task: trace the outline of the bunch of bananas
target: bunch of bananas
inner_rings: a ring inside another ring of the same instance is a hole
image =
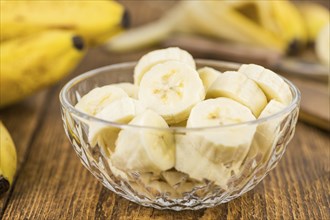
[[[283,54],[297,51],[305,46],[308,40],[314,40],[317,32],[320,30],[320,26],[325,22],[329,22],[329,11],[322,6],[312,3],[303,7],[298,7],[289,0],[274,0],[270,1],[248,0],[235,0],[209,1],[182,1],[175,6],[169,11],[159,20],[126,32],[109,40],[107,46],[109,50],[120,51],[135,49],[156,43],[164,39],[169,35],[176,32],[191,33],[195,33],[212,37],[223,40],[228,40],[272,49]],[[308,18],[308,22],[304,21],[304,17]]]
[[[86,46],[91,46],[99,44],[118,33],[127,25],[128,18],[122,5],[112,1],[33,1],[23,0],[25,1],[0,1],[1,19],[0,24],[1,28],[0,41],[1,57],[0,102],[0,108],[18,101],[38,90],[46,86],[53,84],[70,72],[79,62],[84,54]]]
[[[96,45],[118,33],[127,26],[128,18],[123,7],[119,4],[113,1],[29,1],[0,1],[0,8],[1,17],[0,24],[1,28],[0,39],[0,108],[16,102],[20,100],[42,88],[55,83],[69,73],[79,62],[86,50],[85,47]],[[16,152],[14,144],[6,128],[0,122],[0,194],[8,190],[14,176],[16,169]]]

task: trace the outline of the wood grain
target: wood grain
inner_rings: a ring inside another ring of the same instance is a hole
[[[212,208],[195,211],[185,211],[179,212],[158,210],[141,206],[123,199],[104,187],[83,167],[65,135],[62,125],[58,95],[62,86],[71,78],[81,73],[97,67],[120,62],[136,60],[147,51],[123,54],[108,53],[101,48],[96,48],[89,52],[79,67],[67,78],[58,85],[42,92],[21,103],[0,111],[0,116],[10,131],[17,146],[20,168],[10,193],[4,195],[0,200],[0,219],[137,219],[180,219],[184,220],[207,219],[330,219],[330,162],[329,133],[299,122],[296,129],[296,133],[278,166],[254,189],[240,197],[228,203]],[[151,1],[146,3],[150,7],[154,7],[158,14],[149,13],[142,4],[132,1],[124,1],[125,5],[130,8],[135,8],[133,16],[136,25],[159,16],[162,8],[156,3]],[[174,2],[166,3],[166,7],[170,7]]]
[[[42,118],[43,112],[45,108],[43,104],[48,93],[48,90],[45,90],[11,107],[5,108],[0,111],[0,120],[4,123],[11,135],[14,141],[16,147],[18,160],[17,169],[19,173],[20,168],[25,159],[26,154],[31,141],[36,134],[35,131],[41,122]],[[0,197],[0,216],[6,205],[11,192],[9,191]]]

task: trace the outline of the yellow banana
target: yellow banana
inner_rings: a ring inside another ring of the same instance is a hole
[[[5,127],[1,121],[0,122],[0,195],[8,190],[13,181],[14,176],[16,171],[17,158],[15,146],[13,141],[8,131]]]
[[[295,5],[291,1],[287,0],[268,1],[271,5],[272,11],[273,16],[278,28],[277,33],[287,44],[287,52],[294,53],[305,45],[307,41],[307,35],[303,18]]]
[[[69,31],[54,30],[50,31],[40,32],[23,37],[17,38],[3,42],[0,45],[1,52],[0,57],[0,108],[20,100],[38,90],[48,85],[50,85],[56,82],[71,71],[77,64],[84,53],[82,38],[77,36]]]
[[[66,0],[62,1],[32,1],[24,0],[22,1],[1,1],[0,5],[1,21],[0,23],[1,27],[1,41],[10,39],[41,31],[52,29],[57,29],[70,30],[77,34],[82,36],[89,43],[99,43],[99,36],[107,36],[109,37],[118,33],[127,25],[128,19],[127,15],[123,6],[114,1],[70,1]]]
[[[320,4],[315,3],[311,2],[306,2],[298,4],[297,3],[298,8],[304,19],[306,26],[307,29],[308,39],[310,42],[314,42],[316,39],[322,27],[323,27],[328,23],[330,18],[328,9]]]

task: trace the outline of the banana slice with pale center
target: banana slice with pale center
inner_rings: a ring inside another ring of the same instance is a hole
[[[95,115],[99,112],[106,106],[115,100],[121,98],[128,97],[124,90],[118,87],[110,85],[109,85],[101,87],[95,88],[82,97],[74,107],[83,112],[91,115]]]
[[[111,84],[114,86],[118,87],[122,89],[126,92],[129,97],[136,99],[138,99],[138,95],[139,87],[137,85],[127,82],[122,82],[124,83]]]
[[[176,61],[168,61],[157,65],[156,65],[145,74],[141,82],[139,92],[139,99],[146,107],[151,109],[161,115],[165,119],[168,124],[173,124],[181,122],[188,118],[191,108],[199,102],[203,100],[205,96],[205,93],[202,81],[199,77],[198,72],[186,64]]]
[[[141,114],[135,117],[129,124],[134,125],[150,127],[155,127],[153,128],[137,128],[139,127],[126,128],[120,131],[116,144],[115,152],[111,156],[111,160],[116,167],[122,170],[128,170],[144,172],[151,172],[158,173],[162,171],[167,170],[173,167],[175,162],[175,148],[173,135],[168,129],[167,131],[168,126],[164,119],[156,113],[150,110],[146,110]]]
[[[230,98],[248,107],[253,113],[257,118],[260,113],[267,103],[266,97],[262,91],[254,81],[250,79],[242,73],[233,71],[228,71],[220,74],[208,90],[207,93],[207,98],[211,98],[224,97]]]
[[[242,64],[238,71],[244,74],[249,78],[255,81],[265,94],[268,100],[270,100],[274,99],[286,105],[290,104],[292,100],[292,94],[289,87],[285,81],[277,74],[270,70],[258,65],[254,64]]]
[[[100,112],[95,115],[95,117],[111,122],[118,123],[123,123],[125,124],[131,121],[136,115],[140,114],[145,111],[144,107],[139,101],[129,97],[125,97],[114,101],[103,108]],[[115,146],[115,142],[117,138],[120,129],[116,126],[112,126],[108,124],[100,122],[93,122],[89,124],[89,131],[88,138],[91,146],[95,146],[97,144],[104,149],[110,150],[109,154],[114,151]]]
[[[173,60],[181,62],[186,64],[195,70],[196,66],[196,65],[194,60],[192,56],[186,51],[176,47],[171,47],[169,48],[157,50],[150,52],[145,55],[140,59],[135,67],[134,72],[134,84],[139,85],[145,73],[149,71],[154,65],[165,62],[171,60]]]
[[[241,163],[245,157],[250,147],[256,129],[256,125],[248,124],[242,125],[224,126],[228,125],[240,123],[248,121],[252,121],[256,119],[250,110],[245,106],[231,99],[223,97],[205,100],[198,104],[192,109],[187,122],[187,128],[201,128],[201,131],[193,131],[186,134],[196,143],[197,149],[196,149],[200,154],[216,164],[223,164],[236,172]],[[204,129],[201,127],[214,127],[202,130]]]
[[[222,74],[221,72],[209,67],[204,67],[199,69],[198,68],[198,72],[201,79],[203,83],[205,90],[206,93],[208,89],[217,78],[220,75],[218,74]]]
[[[285,116],[278,116],[278,117],[265,121],[258,125],[250,150],[248,154],[248,158],[252,158],[258,155],[264,160],[268,160],[270,153],[277,143],[274,139],[278,138],[280,130],[280,125]],[[269,117],[267,116],[273,115],[279,112],[285,108],[285,105],[275,100],[271,100],[264,109],[260,115],[259,118]]]

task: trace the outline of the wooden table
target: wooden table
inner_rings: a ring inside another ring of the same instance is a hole
[[[12,135],[17,147],[18,155],[18,172],[13,186],[10,191],[2,196],[0,200],[0,219],[101,219],[224,219],[330,219],[330,186],[329,182],[330,166],[330,156],[329,133],[299,122],[297,126],[295,135],[282,159],[277,166],[257,187],[240,197],[228,203],[212,208],[195,211],[162,211],[137,205],[118,196],[107,189],[99,182],[83,166],[71,146],[64,132],[60,114],[59,92],[63,85],[71,78],[90,69],[114,63],[136,60],[146,51],[123,54],[111,54],[99,48],[91,50],[74,72],[68,77],[55,86],[39,93],[22,102],[0,111],[0,117]],[[153,12],[148,14],[148,10],[142,10],[145,6],[132,2],[123,2],[130,8],[134,8],[133,15],[135,25],[157,17],[163,9],[154,3],[145,3],[149,7],[153,8]],[[173,3],[163,3],[167,6]]]

